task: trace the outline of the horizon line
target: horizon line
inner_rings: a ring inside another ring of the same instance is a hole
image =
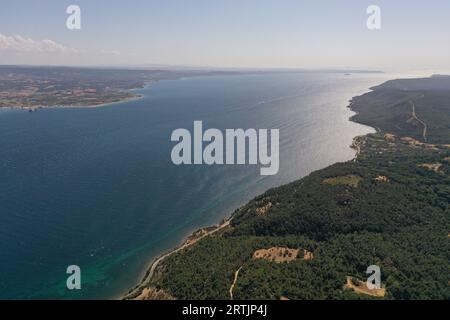
[[[357,67],[316,67],[309,68],[301,67],[228,67],[212,66],[190,65],[153,64],[122,64],[100,65],[68,65],[60,64],[56,65],[46,64],[0,64],[0,68],[7,67],[31,67],[66,68],[95,69],[111,69],[134,70],[163,70],[186,71],[190,70],[193,71],[242,71],[263,72],[267,71],[278,72],[315,72],[319,71],[328,72],[341,72],[364,73],[385,73],[385,71],[379,70],[368,69]]]

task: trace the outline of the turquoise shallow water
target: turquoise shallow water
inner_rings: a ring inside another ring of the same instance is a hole
[[[370,86],[383,82],[387,76],[302,73],[296,74],[271,74],[205,77],[159,82],[139,91],[145,98],[100,108],[82,109],[48,109],[32,113],[0,109],[0,298],[54,298],[58,299],[81,298],[109,298],[117,296],[137,283],[151,258],[179,244],[185,236],[198,227],[214,224],[232,212],[235,208],[268,189],[294,180],[333,163],[351,159],[355,153],[349,147],[354,136],[369,133],[372,129],[347,121],[351,113],[346,107],[350,98],[367,91]],[[170,133],[177,128],[192,128],[194,120],[202,120],[205,128],[280,128],[280,170],[277,176],[260,177],[259,166],[174,166],[169,159],[171,150]],[[67,265],[80,265],[82,272],[82,291],[68,291],[65,286]]]

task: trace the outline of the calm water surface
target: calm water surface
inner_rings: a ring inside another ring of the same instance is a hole
[[[145,98],[101,108],[81,109],[49,109],[31,113],[13,110],[0,110],[0,298],[112,298],[134,286],[142,275],[150,259],[178,244],[189,233],[199,227],[214,224],[230,214],[235,208],[268,189],[292,181],[336,162],[350,160],[355,152],[349,148],[353,137],[369,133],[372,129],[347,121],[351,113],[346,107],[350,98],[385,80],[387,75],[306,74],[276,74],[205,77],[159,82],[140,91]],[[202,120],[205,128],[280,128],[280,170],[277,176],[260,177],[259,166],[174,166],[170,159],[171,147],[170,134],[176,128],[192,128],[194,120]],[[67,265],[80,265],[82,272],[82,291],[69,292],[65,286]]]

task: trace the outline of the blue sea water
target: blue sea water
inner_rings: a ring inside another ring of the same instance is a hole
[[[386,80],[386,75],[363,74],[300,73],[296,74],[267,74],[199,77],[155,83],[139,91],[144,98],[99,108],[47,109],[32,113],[16,110],[0,109],[0,299],[93,299],[118,297],[139,282],[152,258],[177,245],[191,232],[197,228],[217,223],[246,201],[270,188],[298,179],[313,171],[353,157],[355,152],[349,147],[354,137],[374,130],[349,121],[348,99],[367,91],[370,87]],[[169,155],[174,144],[170,140],[171,132],[178,128],[192,129],[194,120],[202,120],[205,128],[280,128],[280,171],[276,176],[261,177],[258,166],[174,166]],[[66,287],[66,268],[70,265],[80,265],[82,273],[82,291],[69,291]]]

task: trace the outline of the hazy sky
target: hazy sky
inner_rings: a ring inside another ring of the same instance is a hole
[[[309,0],[141,0],[124,1],[104,0],[42,0],[38,1],[20,0],[0,0],[0,64],[114,65],[119,64],[135,65],[144,64],[189,65],[227,67],[268,67],[331,68],[354,67],[376,69],[425,69],[437,72],[450,70],[450,0],[407,1],[403,0]],[[66,28],[66,9],[71,3],[81,6],[81,30],[71,31]],[[366,10],[371,3],[381,7],[381,30],[371,31],[366,26],[367,15]]]

